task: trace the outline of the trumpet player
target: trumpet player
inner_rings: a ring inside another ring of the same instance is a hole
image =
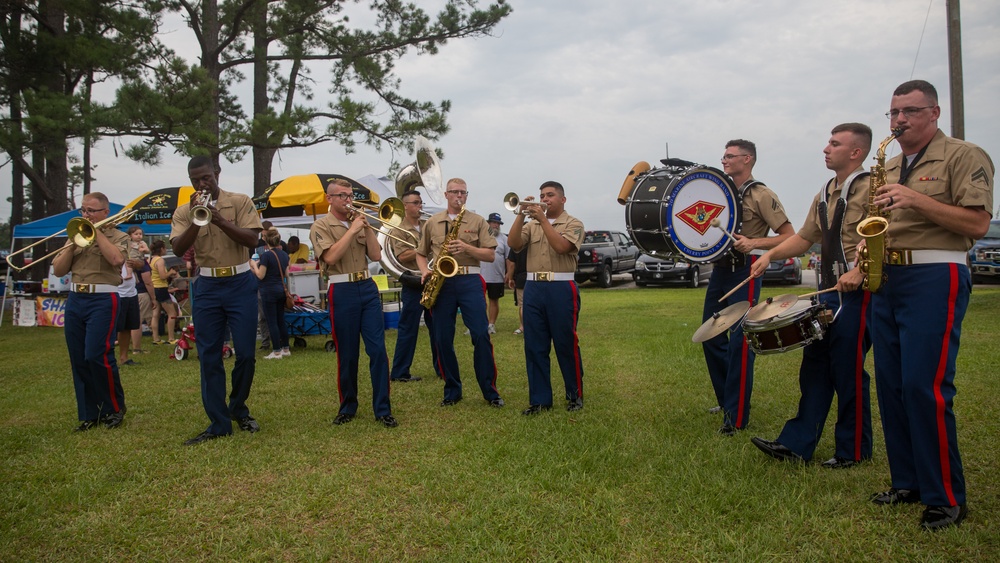
[[[69,243],[52,261],[55,276],[63,276],[72,270],[72,282],[67,303],[64,325],[80,424],[75,431],[86,431],[100,424],[112,429],[121,425],[126,409],[113,342],[121,300],[117,290],[122,281],[121,273],[127,250],[129,237],[113,227],[95,229],[93,244],[84,248]],[[80,209],[81,215],[94,224],[108,217],[109,202],[106,196],[98,191],[84,196]]]
[[[750,440],[766,454],[779,460],[810,461],[820,439],[835,393],[837,397],[834,456],[822,463],[822,467],[834,469],[851,467],[872,456],[872,434],[870,404],[870,375],[864,367],[866,355],[870,348],[871,294],[862,290],[863,275],[855,263],[856,246],[862,238],[856,228],[865,215],[869,194],[869,174],[861,167],[871,150],[872,132],[868,126],[858,123],[846,123],[834,127],[824,152],[826,166],[835,174],[814,198],[806,220],[801,229],[776,247],[766,252],[750,269],[755,279],[764,274],[770,262],[804,254],[813,243],[822,243],[820,289],[836,288],[839,293],[825,293],[818,297],[831,311],[839,311],[835,321],[828,326],[825,337],[804,347],[799,375],[800,399],[796,416],[787,421],[777,439],[772,441],[755,437]]]
[[[339,426],[350,422],[355,418],[358,407],[358,364],[362,339],[368,356],[372,391],[372,408],[376,420],[387,428],[397,427],[398,423],[391,414],[389,368],[384,336],[384,324],[381,301],[376,283],[371,279],[367,266],[368,260],[377,261],[381,260],[381,249],[369,226],[367,217],[353,206],[353,186],[348,180],[337,178],[329,183],[326,190],[329,212],[310,227],[310,237],[316,258],[328,280],[327,301],[337,360],[337,382],[340,405],[332,424]]]
[[[540,186],[540,199],[544,206],[531,203],[531,196],[522,205],[524,211],[516,215],[508,235],[508,244],[515,251],[527,250],[527,280],[525,284],[523,313],[524,345],[529,391],[529,407],[521,414],[533,415],[552,408],[553,400],[549,360],[550,342],[554,347],[563,378],[568,412],[583,409],[583,369],[577,329],[581,300],[574,276],[580,246],[584,236],[584,224],[564,211],[566,199],[563,186],[556,181],[547,181]],[[525,225],[526,215],[534,220]]]
[[[424,282],[431,276],[430,261],[441,256],[444,249],[457,261],[458,268],[454,275],[445,279],[431,311],[433,322],[432,344],[437,350],[437,367],[439,374],[445,381],[442,407],[455,406],[463,397],[458,362],[454,348],[457,310],[461,308],[463,322],[469,330],[474,348],[474,369],[483,396],[490,406],[497,408],[504,407],[504,402],[496,388],[497,371],[492,344],[488,333],[485,296],[485,283],[480,273],[480,262],[494,260],[496,242],[482,216],[465,209],[457,236],[448,241],[454,222],[463,211],[468,195],[467,183],[458,177],[447,181],[445,194],[447,208],[429,218],[425,224],[416,252],[416,260]]]
[[[884,505],[921,502],[925,505],[920,525],[928,531],[961,524],[966,515],[966,492],[952,403],[956,392],[955,375],[962,323],[969,300],[971,281],[965,258],[974,241],[987,233],[993,208],[994,164],[979,146],[946,136],[937,126],[941,111],[935,87],[924,80],[912,80],[898,86],[891,97],[890,111],[886,113],[902,153],[886,163],[886,184],[878,188],[872,203],[891,213],[886,238],[885,283],[880,291],[872,295],[875,372],[877,391],[891,477],[891,489],[871,496],[873,503]]]
[[[252,417],[246,404],[254,378],[258,280],[250,270],[249,257],[262,226],[252,200],[246,195],[222,190],[218,184],[219,169],[209,157],[197,156],[188,162],[188,177],[196,191],[189,203],[179,206],[173,213],[170,238],[174,254],[180,258],[193,247],[200,267],[198,279],[191,285],[192,318],[198,334],[196,343],[200,370],[203,405],[210,422],[209,428],[184,443],[193,445],[233,434],[233,420],[243,432],[254,433],[260,430],[259,423]],[[226,370],[221,356],[226,325],[231,329],[236,358],[232,374],[232,390],[226,403]]]

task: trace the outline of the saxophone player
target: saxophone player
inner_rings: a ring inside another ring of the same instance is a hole
[[[518,213],[511,227],[508,241],[512,249],[527,252],[527,276],[524,291],[524,346],[529,389],[529,407],[523,411],[523,415],[534,415],[552,407],[553,397],[550,373],[549,344],[553,344],[564,381],[568,412],[583,409],[583,368],[577,331],[577,325],[580,308],[580,294],[574,278],[580,246],[584,236],[584,227],[581,221],[564,211],[566,199],[563,185],[554,181],[547,181],[540,186],[540,200],[545,206],[529,205],[527,209],[533,221],[525,225],[525,214]]]
[[[445,193],[447,208],[428,219],[421,233],[416,253],[416,261],[425,283],[431,275],[430,261],[438,257],[446,250],[457,263],[457,270],[452,277],[445,278],[430,309],[433,321],[432,346],[436,349],[438,360],[436,367],[445,382],[442,407],[453,406],[462,399],[462,386],[454,344],[457,310],[461,308],[463,322],[469,330],[474,348],[474,368],[484,399],[493,407],[499,408],[505,405],[496,388],[497,373],[492,344],[488,333],[484,282],[479,269],[480,262],[494,261],[496,241],[483,217],[464,209],[468,194],[467,183],[458,177],[447,181]],[[456,236],[451,237],[455,221],[461,221]]]
[[[954,383],[962,322],[969,300],[972,282],[965,258],[974,241],[987,233],[991,217],[995,168],[989,156],[979,146],[946,136],[937,126],[941,112],[935,87],[924,80],[905,81],[894,90],[888,116],[891,129],[898,129],[897,141],[902,153],[886,163],[886,184],[878,188],[872,203],[891,213],[886,236],[885,282],[880,292],[873,294],[873,337],[876,385],[891,477],[891,489],[872,495],[871,500],[879,506],[923,502],[922,529],[931,530],[960,525],[967,513],[965,484],[952,405],[956,391]]]
[[[866,124],[844,123],[834,127],[824,152],[826,165],[836,176],[826,182],[814,199],[805,222],[799,231],[763,255],[750,269],[754,278],[763,275],[770,261],[781,260],[806,253],[812,244],[820,242],[822,250],[820,289],[837,288],[838,292],[819,295],[820,302],[833,312],[839,310],[837,318],[828,328],[825,337],[806,346],[803,351],[799,375],[800,399],[796,416],[787,421],[777,439],[772,441],[754,437],[751,442],[768,455],[780,460],[807,462],[812,459],[824,427],[835,393],[837,397],[834,456],[821,464],[827,469],[848,468],[872,456],[872,434],[870,404],[870,375],[864,368],[866,355],[871,346],[869,327],[871,323],[870,294],[860,289],[863,279],[860,268],[854,267],[856,247],[861,239],[856,227],[864,217],[869,197],[869,175],[862,166],[871,149],[873,132]]]
[[[366,353],[369,357],[369,367],[372,389],[372,408],[377,421],[389,428],[399,425],[392,415],[389,394],[389,369],[384,337],[384,324],[381,301],[377,285],[370,277],[367,265],[368,260],[378,261],[381,257],[381,249],[375,237],[368,228],[367,217],[352,206],[353,190],[351,183],[339,177],[328,184],[326,198],[329,204],[329,212],[310,227],[310,237],[316,257],[325,275],[329,277],[327,300],[333,336],[336,345],[338,388],[340,403],[339,411],[333,421],[333,425],[343,425],[354,419],[358,406],[358,390],[357,377],[360,341],[364,340]]]

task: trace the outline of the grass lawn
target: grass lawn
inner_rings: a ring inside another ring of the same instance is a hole
[[[426,332],[422,332],[413,373],[424,381],[393,385],[391,403],[400,427],[388,430],[373,420],[367,370],[362,370],[359,418],[339,428],[329,424],[338,409],[333,356],[323,351],[324,336],[308,336],[308,347],[281,361],[259,361],[249,405],[263,430],[188,448],[181,444],[208,426],[201,402],[197,359],[174,361],[163,346],[121,370],[129,411],[122,428],[76,433],[75,404],[62,330],[45,328],[0,327],[0,560],[103,561],[133,560],[292,561],[484,560],[639,561],[856,561],[985,561],[1000,558],[1000,484],[997,445],[1000,429],[995,404],[1000,348],[997,344],[1000,289],[976,287],[966,316],[958,365],[956,410],[971,512],[962,527],[933,534],[919,531],[920,506],[880,507],[866,501],[870,493],[888,488],[889,476],[876,408],[875,460],[841,472],[781,463],[764,456],[748,441],[752,435],[773,439],[794,411],[798,397],[797,370],[802,351],[758,358],[750,428],[731,439],[716,434],[722,418],[707,412],[714,402],[700,347],[689,339],[699,324],[704,290],[670,288],[603,290],[584,287],[580,334],[584,358],[586,408],[573,414],[557,407],[534,418],[518,414],[528,404],[523,352],[511,298],[504,297],[494,348],[505,409],[491,409],[481,398],[472,371],[472,347],[460,328],[456,343],[465,381],[465,400],[451,408],[439,408],[443,385],[430,374]],[[815,456],[819,462],[833,455],[832,417]],[[557,399],[563,392],[557,369],[553,381]],[[396,332],[387,331],[387,347],[392,353]],[[789,292],[765,287],[764,296]]]

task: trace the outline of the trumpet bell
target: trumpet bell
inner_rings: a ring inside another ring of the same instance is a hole
[[[192,223],[198,226],[205,226],[211,223],[212,215],[211,211],[205,206],[196,206],[191,209],[191,217]]]
[[[514,192],[510,192],[505,195],[503,199],[503,205],[507,211],[515,212],[518,208],[520,200],[518,195]]]

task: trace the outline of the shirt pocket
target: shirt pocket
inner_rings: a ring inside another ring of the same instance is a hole
[[[478,248],[479,246],[479,235],[478,231],[465,230],[463,228],[459,233],[459,238],[460,240]]]

